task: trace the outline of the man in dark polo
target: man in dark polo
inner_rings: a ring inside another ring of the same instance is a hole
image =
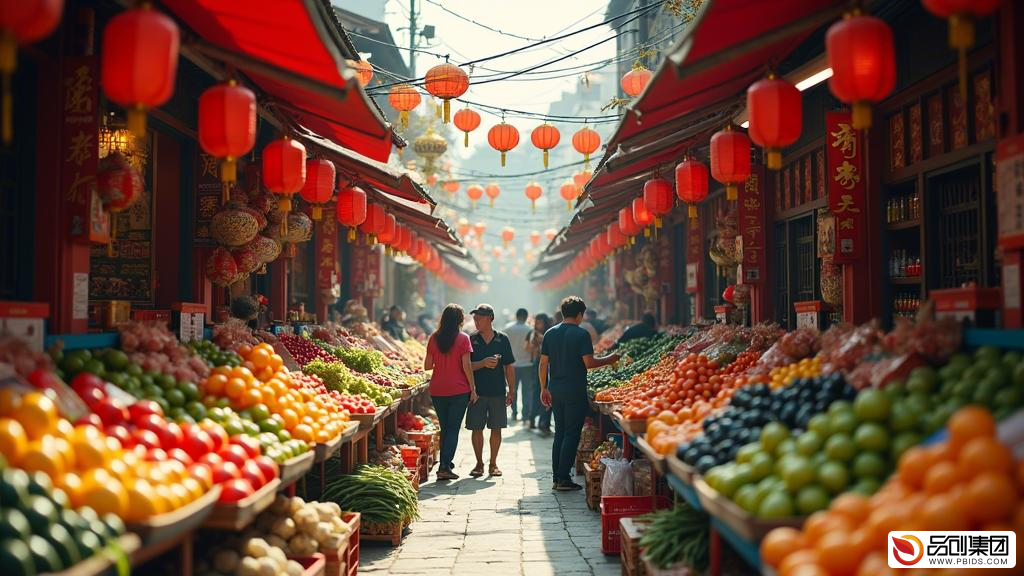
[[[490,430],[490,464],[488,472],[489,476],[501,476],[502,472],[497,466],[496,461],[501,442],[501,430],[508,426],[506,408],[510,406],[515,396],[516,379],[513,365],[515,360],[508,335],[493,329],[494,311],[489,304],[481,304],[470,312],[477,331],[470,335],[472,346],[471,358],[478,399],[476,403],[470,405],[466,415],[466,428],[472,431],[472,443],[477,461],[476,465],[470,475],[476,477],[483,476],[483,430],[485,426]]]

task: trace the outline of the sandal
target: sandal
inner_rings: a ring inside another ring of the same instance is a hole
[[[475,477],[479,477],[483,476],[483,464],[478,464],[469,474],[470,476]]]
[[[491,465],[489,468],[489,473],[488,471],[489,476],[498,477],[502,476],[502,471],[495,465]]]

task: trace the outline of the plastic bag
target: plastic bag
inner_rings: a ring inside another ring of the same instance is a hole
[[[605,470],[602,480],[602,496],[633,496],[633,473],[631,465],[629,461],[625,459],[618,459],[602,458],[601,463],[605,466]]]

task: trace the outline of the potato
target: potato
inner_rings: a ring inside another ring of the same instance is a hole
[[[275,515],[282,516],[290,512],[290,505],[291,503],[289,497],[282,494],[278,494],[268,510]]]
[[[255,558],[249,556],[242,558],[242,559],[235,571],[235,576],[260,576],[259,572],[260,566],[259,561]]]
[[[234,550],[226,549],[221,549],[213,556],[213,568],[217,571],[223,573],[232,573],[237,569],[240,562],[240,557]]]
[[[272,534],[286,540],[295,535],[296,531],[296,523],[290,518],[285,517],[277,520],[274,524],[271,530]]]

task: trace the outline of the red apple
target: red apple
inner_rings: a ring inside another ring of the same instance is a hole
[[[197,458],[197,463],[207,464],[211,469],[215,469],[223,464],[224,462],[223,458],[219,454],[211,452],[202,456],[198,459]]]
[[[140,428],[136,428],[132,433],[132,437],[137,445],[142,445],[148,450],[159,448],[161,447],[160,440],[156,433],[150,430]]]
[[[99,416],[94,413],[90,412],[82,416],[74,423],[76,427],[82,425],[90,425],[95,427],[98,429],[103,430],[104,426],[102,421]]]
[[[178,461],[187,466],[193,463],[193,458],[184,450],[180,448],[175,448],[167,451],[167,453],[170,459]]]
[[[167,452],[160,448],[154,448],[148,450],[145,458],[147,461],[160,462],[167,461],[169,458]]]
[[[189,475],[198,480],[205,486],[209,486],[213,484],[213,469],[209,464],[197,462],[188,467]]]
[[[248,460],[242,468],[241,473],[241,478],[248,480],[252,485],[254,489],[258,489],[264,485],[268,481],[259,465],[254,460]]]
[[[122,447],[134,446],[135,442],[132,434],[126,426],[119,424],[109,425],[105,426],[104,431],[108,436],[112,436],[121,442]]]
[[[267,482],[278,477],[279,475],[279,468],[276,462],[275,462],[270,458],[266,456],[259,456],[252,461],[262,470]]]
[[[131,421],[137,425],[144,416],[152,414],[162,417],[164,416],[162,409],[159,404],[151,400],[139,400],[128,407]]]
[[[221,484],[230,480],[240,478],[241,474],[241,468],[232,462],[223,462],[220,466],[213,469],[213,481],[217,484]]]
[[[114,425],[124,424],[128,421],[129,415],[128,411],[122,402],[116,399],[105,397],[95,403],[91,410],[98,415],[105,425],[109,426]]]
[[[206,421],[198,426],[209,435],[214,444],[212,451],[218,451],[229,442],[229,438],[226,432],[222,426],[214,422]]]
[[[253,494],[255,490],[248,480],[241,479],[232,479],[223,484],[219,502],[232,503],[240,501]]]
[[[181,447],[193,459],[197,459],[214,450],[214,442],[209,433],[197,427],[193,426],[186,431]]]
[[[42,390],[49,389],[58,389],[62,383],[60,379],[52,372],[48,370],[36,369],[28,375],[27,380],[35,387]],[[96,377],[90,374],[90,376]]]
[[[256,438],[247,435],[240,434],[230,437],[230,444],[240,446],[245,450],[249,458],[255,458],[261,454],[260,442]]]
[[[244,465],[245,462],[251,458],[245,448],[236,444],[231,444],[223,448],[218,452],[225,461],[226,462],[231,462],[240,467]]]

